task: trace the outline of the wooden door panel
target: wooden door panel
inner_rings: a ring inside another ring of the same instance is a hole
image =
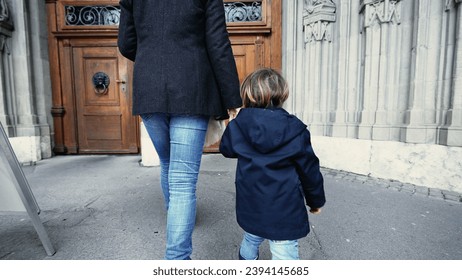
[[[83,48],[84,52],[82,59],[83,61],[83,67],[84,81],[75,80],[76,83],[82,82],[82,83],[85,88],[85,102],[84,106],[88,106],[88,109],[94,108],[98,106],[114,106],[113,110],[121,110],[115,107],[121,107],[120,92],[117,87],[117,83],[114,81],[114,77],[118,77],[117,65],[118,63],[117,57],[109,57],[115,55],[110,49],[104,48],[103,50],[95,49],[97,50]],[[103,94],[100,94],[96,92],[92,81],[93,75],[98,72],[102,72],[107,74],[110,78],[107,93]]]
[[[257,50],[258,52],[256,45],[252,44],[242,44],[238,45],[233,45],[233,51],[239,76],[241,83],[245,77],[253,71],[264,64],[261,60],[260,61],[261,56],[256,56]]]
[[[134,128],[137,125],[136,118],[130,114],[129,108],[131,108],[129,92],[127,92],[127,86],[120,82],[124,79],[127,65],[123,58],[120,56],[116,47],[103,47],[77,47],[73,49],[74,69],[74,78],[76,101],[78,138],[79,153],[138,153],[136,134]],[[109,84],[105,90],[95,89],[93,82],[93,77],[97,72],[105,73],[109,78]]]
[[[115,141],[121,141],[123,136],[122,129],[122,115],[120,114],[115,115],[89,114],[85,114],[84,118],[86,134],[86,139],[88,142],[95,141]]]

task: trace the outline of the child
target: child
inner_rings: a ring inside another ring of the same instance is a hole
[[[246,78],[241,86],[241,95],[243,102],[243,107],[235,119],[229,123],[223,135],[220,145],[220,151],[225,157],[237,158],[236,183],[236,208],[237,222],[245,232],[239,252],[239,259],[254,260],[259,258],[258,249],[263,240],[268,238],[273,259],[299,259],[298,239],[306,236],[310,230],[305,202],[310,208],[310,212],[317,214],[325,203],[323,180],[319,167],[319,161],[311,148],[310,135],[304,123],[281,108],[288,97],[288,87],[282,76],[274,70],[265,68],[257,70]]]

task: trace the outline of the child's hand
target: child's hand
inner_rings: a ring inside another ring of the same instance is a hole
[[[310,208],[309,212],[313,214],[317,214],[321,213],[321,208]]]
[[[228,109],[229,118],[229,122],[230,121],[236,118],[237,115],[239,111],[238,108],[234,108],[232,109]]]

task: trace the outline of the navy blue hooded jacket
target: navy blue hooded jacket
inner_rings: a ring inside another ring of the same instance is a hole
[[[323,184],[323,179],[319,166],[319,161],[311,147],[310,136],[305,124],[298,119],[281,108],[264,109],[256,108],[246,108],[241,110],[236,118],[228,124],[220,144],[220,151],[225,157],[238,158],[236,173],[236,211],[238,224],[247,232],[271,240],[294,240],[306,236],[310,231],[306,204],[312,208],[321,208],[325,203],[325,198]]]

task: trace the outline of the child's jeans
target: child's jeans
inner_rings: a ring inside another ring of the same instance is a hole
[[[283,241],[273,240],[269,240],[270,249],[272,254],[272,260],[299,260],[298,240],[287,240]],[[255,235],[245,232],[243,240],[241,244],[240,251],[240,258],[247,260],[253,260],[258,259],[259,255],[259,247],[265,239]]]

